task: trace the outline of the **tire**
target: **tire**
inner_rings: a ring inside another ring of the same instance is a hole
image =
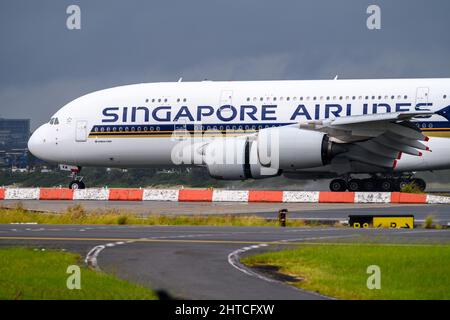
[[[362,189],[362,184],[360,179],[352,179],[348,182],[347,186],[348,190],[352,192],[359,191],[363,190]]]
[[[389,179],[382,179],[379,184],[379,189],[383,192],[389,192],[394,191],[395,187],[395,185],[393,181]]]
[[[400,181],[399,179],[398,186],[398,191],[400,191],[410,183],[412,181],[410,181],[406,179],[401,179]]]
[[[374,191],[376,187],[376,181],[373,179],[364,179],[363,181],[362,179],[363,186],[363,190],[366,191]]]
[[[413,178],[411,182],[415,184],[421,191],[425,191],[426,187],[426,183],[423,179],[417,178],[414,179]]]
[[[69,184],[69,188],[73,190],[81,189],[85,189],[85,184],[81,181],[73,181]]]
[[[342,179],[335,179],[330,182],[330,186],[329,187],[332,192],[339,192],[346,191],[347,187],[347,183]]]

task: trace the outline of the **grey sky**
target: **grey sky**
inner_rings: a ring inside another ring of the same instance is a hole
[[[100,89],[123,84],[158,81],[175,81],[182,76],[184,80],[201,80],[205,78],[217,80],[288,79],[319,79],[332,78],[336,73],[342,78],[415,77],[450,77],[450,20],[448,16],[450,4],[449,0],[398,0],[392,1],[338,0],[323,1],[313,0],[272,1],[258,0],[140,0],[114,1],[108,0],[62,1],[58,0],[1,0],[0,5],[0,117],[31,117],[33,128],[48,120],[52,114],[69,101],[83,94]],[[66,27],[66,7],[74,3],[81,7],[82,30],[70,32]],[[371,31],[366,28],[366,9],[371,4],[378,4],[382,11],[382,30]]]

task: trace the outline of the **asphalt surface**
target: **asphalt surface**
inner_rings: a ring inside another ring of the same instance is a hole
[[[88,258],[90,264],[125,279],[142,284],[158,291],[161,298],[198,299],[326,299],[326,297],[297,289],[277,280],[273,275],[257,273],[240,264],[238,259],[244,255],[289,247],[299,243],[312,242],[343,242],[366,241],[397,243],[450,243],[450,230],[416,230],[328,228],[211,227],[113,226],[97,226],[23,225],[0,225],[0,246],[27,245],[37,247],[60,249],[77,252]]]
[[[350,214],[354,215],[375,214],[413,214],[419,222],[424,220],[427,216],[432,215],[435,222],[445,225],[450,223],[450,205],[446,204],[432,205],[423,204],[419,205],[409,204],[353,204],[299,203],[241,203],[219,202],[215,203],[207,202],[178,202],[156,201],[45,201],[27,200],[23,201],[5,200],[0,202],[0,206],[13,207],[20,202],[26,209],[54,212],[64,212],[69,206],[80,204],[88,210],[108,210],[115,209],[145,215],[157,214],[174,215],[197,215],[230,214],[255,215],[267,218],[276,218],[279,209],[284,208],[289,210],[288,218],[293,218],[327,220],[346,220]]]

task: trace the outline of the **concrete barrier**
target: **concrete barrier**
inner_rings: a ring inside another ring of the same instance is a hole
[[[236,190],[226,190],[214,189],[213,192],[212,201],[215,202],[247,202],[249,197],[249,193],[248,191]]]
[[[391,193],[389,192],[355,192],[355,197],[354,202],[357,203],[390,203],[391,199]]]
[[[249,193],[248,202],[282,202],[283,198],[283,191],[262,191],[251,190]]]
[[[427,199],[426,203],[431,204],[450,204],[450,197],[441,196],[431,195],[427,195]]]
[[[109,200],[116,201],[142,201],[143,197],[143,190],[141,189],[110,189],[109,192]]]
[[[143,196],[143,200],[146,201],[178,201],[179,194],[179,190],[177,189],[144,189]]]
[[[208,202],[257,202],[302,203],[377,203],[450,204],[450,197],[422,194],[412,194],[396,192],[330,192],[308,191],[275,191],[253,190],[189,189],[116,189],[93,188],[81,190],[74,190],[59,188],[0,188],[0,200],[76,200],[131,201],[178,201],[183,202],[187,201]]]
[[[291,202],[294,203],[317,203],[319,199],[319,192],[315,192],[311,191],[309,192],[295,191],[283,191],[283,197],[282,202],[286,202],[287,203]]]
[[[78,189],[74,191],[73,201],[74,200],[109,200],[109,191],[108,189],[100,188],[91,188],[89,189]]]
[[[391,203],[402,203],[421,204],[425,204],[427,200],[427,195],[425,194],[415,194],[396,192],[392,192],[391,195]]]
[[[5,192],[5,200],[39,200],[40,189],[38,188],[7,188]]]
[[[205,202],[211,202],[212,200],[213,189],[182,189],[180,191],[179,189],[179,194],[178,201],[182,202],[184,201]]]
[[[40,194],[39,199],[42,200],[73,200],[73,191],[72,189],[52,188],[41,188],[40,190]]]
[[[319,197],[319,203],[354,203],[355,199],[355,193],[353,192],[320,192]]]

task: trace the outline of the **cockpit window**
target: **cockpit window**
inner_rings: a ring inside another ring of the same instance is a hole
[[[59,121],[57,117],[55,118],[51,118],[49,122],[49,124],[54,125],[58,125],[59,123]]]

